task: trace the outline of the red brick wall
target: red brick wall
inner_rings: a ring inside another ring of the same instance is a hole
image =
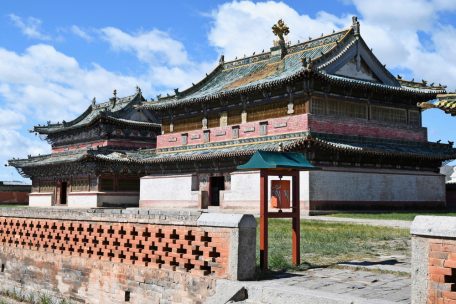
[[[431,239],[429,242],[429,262],[428,266],[429,278],[429,284],[428,303],[456,304],[456,240],[436,239]]]
[[[267,135],[272,135],[302,132],[310,130],[315,132],[353,136],[360,136],[411,141],[427,141],[427,128],[402,125],[394,125],[369,121],[365,121],[358,119],[347,119],[335,117],[307,114],[301,114],[299,115],[292,115],[268,120]],[[157,137],[157,148],[161,148],[182,146],[181,134],[188,133],[188,145],[200,144],[204,143],[204,133],[202,129],[185,132],[178,132],[161,135]],[[210,142],[221,142],[233,139],[232,132],[232,126],[207,129],[210,131]],[[239,139],[254,137],[260,136],[260,121],[257,121],[240,124]]]
[[[228,228],[220,228],[181,226],[174,226],[132,223],[115,223],[60,220],[10,218],[0,217],[0,244],[3,246],[42,252],[58,255],[78,257],[95,260],[187,273],[199,276],[213,276],[219,278],[225,278],[227,274],[230,232]]]
[[[261,121],[262,122],[267,121],[267,135],[283,134],[304,131],[308,130],[307,114],[300,115],[295,115]],[[188,145],[200,144],[204,143],[204,131],[200,129],[187,132],[178,132],[161,135],[157,137],[157,148],[174,147],[182,145],[181,134],[188,133]],[[219,142],[231,140],[233,139],[232,126],[207,129],[210,131],[210,142]],[[255,137],[260,136],[260,121],[256,121],[239,125],[239,139]]]
[[[355,136],[364,136],[368,137],[392,139],[411,141],[427,141],[427,129],[420,127],[408,127],[401,125],[390,125],[378,123],[371,121],[365,121],[354,119],[344,119],[317,115],[312,115],[309,119],[309,129],[315,132]]]
[[[29,193],[25,192],[0,192],[0,203],[15,203],[24,204],[28,203],[29,199],[28,198]]]

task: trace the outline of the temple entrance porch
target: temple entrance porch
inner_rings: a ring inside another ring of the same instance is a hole
[[[220,206],[220,198],[221,191],[225,191],[225,181],[224,176],[211,176],[209,180],[209,190],[210,206]]]

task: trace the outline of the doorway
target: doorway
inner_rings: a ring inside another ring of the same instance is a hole
[[[224,176],[212,176],[214,177],[210,177],[210,206],[219,206],[220,204],[220,192],[221,190],[225,190],[225,183]]]
[[[60,191],[60,204],[62,205],[66,205],[67,203],[67,182],[61,182]]]

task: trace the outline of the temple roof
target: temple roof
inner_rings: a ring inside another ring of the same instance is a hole
[[[456,116],[456,93],[452,93],[450,94],[443,94],[437,95],[437,99],[438,99],[435,103],[429,102],[427,102],[419,103],[418,106],[426,110],[427,109],[436,108],[441,110],[448,114],[453,115],[451,116]]]
[[[140,121],[126,118],[130,114],[127,112],[134,110],[133,106],[137,105],[146,100],[142,95],[141,91],[138,87],[135,94],[125,97],[119,98],[115,96],[108,101],[98,104],[96,104],[94,99],[91,106],[78,117],[72,121],[52,124],[49,122],[44,126],[35,126],[31,132],[36,132],[42,134],[52,134],[88,126],[101,119],[120,125],[127,126],[135,126],[144,128],[155,129],[160,128],[161,124],[144,121]]]
[[[278,46],[271,48],[271,52],[262,52],[256,55],[227,62],[222,57],[218,66],[201,81],[180,93],[176,88],[174,95],[165,97],[158,96],[158,101],[144,102],[140,107],[157,110],[162,110],[173,107],[212,100],[227,97],[234,94],[243,94],[253,91],[262,90],[305,77],[315,77],[339,84],[354,86],[362,86],[372,90],[417,95],[425,100],[434,99],[436,94],[445,92],[445,87],[438,85],[429,85],[425,82],[407,81],[394,77],[376,57],[367,46],[360,34],[358,21],[354,17],[352,26],[347,29],[294,45],[285,44],[282,49]]]
[[[26,159],[10,159],[9,164],[17,168],[23,168],[62,164],[71,162],[90,161],[118,162],[135,164],[153,164],[179,162],[185,162],[245,156],[252,156],[257,150],[270,151],[300,151],[311,145],[316,145],[323,149],[376,157],[399,157],[442,161],[456,159],[456,151],[451,144],[433,143],[422,143],[403,141],[356,137],[309,132],[296,133],[252,138],[221,143],[212,143],[171,148],[157,150],[153,149],[137,150],[120,150],[108,149],[71,151],[34,157],[30,157]]]

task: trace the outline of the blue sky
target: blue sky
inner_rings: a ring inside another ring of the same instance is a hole
[[[229,60],[271,47],[273,38],[270,28],[281,17],[290,27],[291,32],[288,37],[292,43],[350,26],[352,15],[357,15],[361,23],[361,33],[374,52],[393,74],[402,74],[405,78],[446,84],[452,92],[456,87],[456,0],[346,0],[262,2],[257,1],[90,1],[2,1],[0,9],[0,112],[0,163],[4,164],[8,158],[48,153],[49,148],[46,142],[28,132],[33,125],[50,121],[70,120],[82,112],[95,96],[100,103],[110,97],[114,88],[120,96],[132,94],[138,84],[148,98],[177,89],[183,89],[214,68],[221,53]],[[430,140],[455,141],[456,119],[435,109],[424,113],[424,125],[428,128]],[[20,179],[14,169],[0,166],[0,180]]]

